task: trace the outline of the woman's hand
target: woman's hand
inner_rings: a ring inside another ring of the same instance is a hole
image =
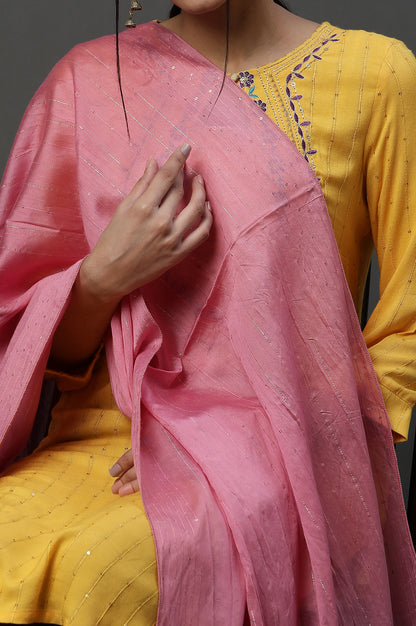
[[[112,487],[112,492],[122,497],[139,491],[139,486],[136,473],[134,466],[133,454],[131,449],[124,453],[109,471],[111,476],[117,478]]]
[[[183,197],[183,168],[190,151],[189,144],[175,150],[163,166],[159,168],[153,159],[149,160],[144,173],[131,192],[121,203],[92,251],[82,264],[71,293],[69,305],[54,335],[51,352],[51,367],[67,369],[75,367],[87,360],[97,349],[110,323],[113,314],[123,296],[156,278],[182,260],[208,237],[212,223],[212,216],[207,201],[202,177],[196,176],[193,180],[190,200],[182,210],[177,214],[179,204]]]
[[[100,302],[118,302],[125,295],[153,280],[181,261],[208,237],[212,222],[212,216],[207,203],[203,180],[199,175],[194,178],[190,200],[180,213],[176,215],[179,204],[183,197],[183,168],[191,146],[187,145],[175,150],[164,165],[159,169],[153,158],[148,161],[144,174],[127,197],[121,202],[94,249],[85,260],[81,268],[81,276],[84,284]]]

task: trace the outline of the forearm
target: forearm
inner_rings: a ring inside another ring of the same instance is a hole
[[[70,302],[54,336],[51,353],[51,367],[76,367],[89,358],[98,348],[108,328],[113,314],[123,297],[153,280],[181,261],[208,237],[212,222],[212,216],[206,198],[203,180],[199,175],[192,180],[192,190],[190,200],[176,217],[177,208],[184,194],[183,183],[183,168],[191,146],[186,145],[175,150],[163,166],[159,169],[155,160],[149,159],[145,172],[132,191],[120,204],[90,255],[85,258],[72,290]]]
[[[111,318],[118,305],[118,299],[104,301],[94,294],[87,275],[84,261],[73,287],[69,304],[54,336],[50,356],[50,365],[55,369],[75,368],[90,358],[98,348],[110,324]]]

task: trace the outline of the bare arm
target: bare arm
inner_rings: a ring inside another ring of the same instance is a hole
[[[52,366],[75,367],[91,356],[98,347],[109,325],[112,316],[122,298],[134,290],[153,280],[181,261],[209,236],[212,220],[201,176],[194,178],[190,201],[174,220],[178,205],[183,196],[183,167],[191,149],[188,145],[175,150],[160,170],[155,161],[150,158],[143,175],[131,192],[121,203],[89,256],[84,260],[72,291],[69,305],[54,336],[51,353]],[[187,232],[194,227],[193,231],[186,236]]]

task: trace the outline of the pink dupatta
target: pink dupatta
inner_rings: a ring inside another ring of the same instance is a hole
[[[74,48],[55,68],[30,105],[20,129],[2,186],[0,376],[2,409],[0,458],[4,467],[20,452],[30,432],[53,333],[63,313],[81,260],[94,245],[116,207],[140,175],[149,154],[163,160],[175,146],[188,141],[193,147],[187,171],[203,173],[216,220],[210,239],[190,257],[160,279],[124,299],[112,322],[106,348],[113,393],[122,412],[132,419],[132,443],[144,501],[154,534],[158,560],[160,602],[158,625],[241,626],[247,604],[252,624],[412,624],[416,623],[415,560],[404,511],[389,423],[349,294],[320,187],[312,171],[282,132],[228,79],[214,108],[223,73],[162,26],[152,23],[121,35],[121,63],[131,136],[127,141],[116,76],[113,38],[109,37]]]

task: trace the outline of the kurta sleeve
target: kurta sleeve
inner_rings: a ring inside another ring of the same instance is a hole
[[[365,328],[364,334],[380,385],[396,442],[407,438],[412,408],[416,400],[416,177],[416,61],[412,53],[401,42],[393,41],[382,63],[375,94],[371,120],[366,139],[366,190],[373,237],[380,268],[380,300]]]
[[[95,367],[101,355],[104,346],[102,343],[97,350],[87,362],[74,370],[68,371],[47,368],[45,372],[45,379],[50,379],[54,380],[60,392],[84,389],[91,382]]]

